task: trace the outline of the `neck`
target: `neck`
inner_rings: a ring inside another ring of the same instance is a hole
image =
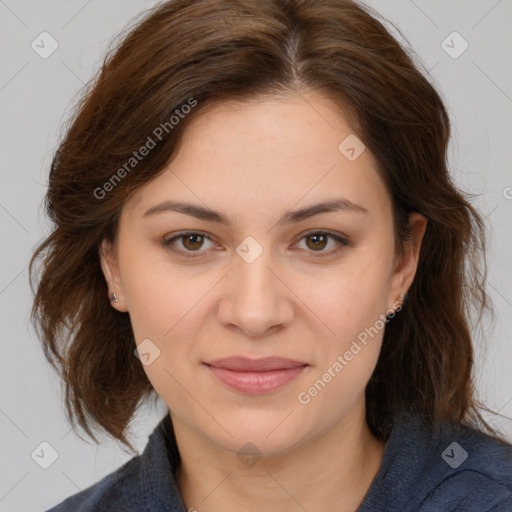
[[[173,417],[173,423],[182,462],[177,473],[178,483],[186,509],[196,509],[202,512],[262,510],[272,511],[329,509],[345,512],[354,512],[361,503],[381,465],[385,444],[372,435],[366,422],[364,405],[356,408],[334,428],[315,439],[298,443],[278,456],[263,457],[251,467],[244,467],[235,453],[225,450]]]

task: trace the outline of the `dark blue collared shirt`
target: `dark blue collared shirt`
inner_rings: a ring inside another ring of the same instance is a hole
[[[432,432],[418,416],[404,415],[397,418],[385,449],[381,467],[357,512],[512,512],[512,445],[503,444],[477,431],[464,426],[445,424]],[[168,413],[157,426],[150,436],[144,452],[128,461],[118,469],[90,487],[70,497],[46,512],[186,512],[176,480],[176,471],[180,463],[179,453],[175,443],[170,417]]]

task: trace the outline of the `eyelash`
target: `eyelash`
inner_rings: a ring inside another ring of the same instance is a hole
[[[207,252],[202,250],[190,251],[178,249],[172,246],[172,243],[177,240],[182,239],[187,236],[194,235],[199,235],[205,239],[212,241],[211,237],[201,232],[188,231],[186,232],[182,232],[170,238],[164,239],[161,240],[161,245],[165,248],[185,257],[196,258],[201,256],[195,255],[198,253],[202,253]],[[313,257],[320,257],[320,258],[332,256],[338,253],[342,248],[351,245],[347,238],[324,231],[312,231],[303,235],[299,242],[308,237],[314,235],[325,235],[329,238],[337,242],[338,246],[328,251],[318,251],[316,255],[314,251],[307,251],[311,252]]]

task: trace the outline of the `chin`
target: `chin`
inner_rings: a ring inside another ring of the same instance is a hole
[[[285,408],[271,413],[267,410],[265,414],[259,411],[237,415],[236,420],[230,421],[223,420],[219,417],[220,423],[225,427],[229,434],[220,428],[213,432],[204,432],[217,444],[227,450],[238,454],[240,450],[253,450],[261,455],[268,456],[279,455],[287,451],[303,437],[305,433],[298,431],[300,427],[293,413],[286,417],[293,410],[291,408],[284,414]]]

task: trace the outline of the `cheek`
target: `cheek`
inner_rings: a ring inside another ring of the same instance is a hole
[[[363,392],[373,372],[379,356],[386,319],[381,316],[385,313],[389,281],[387,262],[368,255],[361,255],[358,261],[333,275],[328,288],[324,290],[316,289],[310,296],[312,302],[308,303],[326,326],[321,328],[324,335],[316,336],[316,367],[305,387],[300,391],[305,392],[302,403],[309,400],[307,407],[323,409],[334,403],[339,404],[340,408],[349,407]]]
[[[210,297],[209,293],[218,278],[207,273],[194,276],[176,270],[164,256],[155,251],[138,251],[135,243],[124,247],[124,254],[131,256],[122,261],[123,289],[126,299],[132,327],[137,346],[147,340],[146,345],[152,353],[157,354],[149,365],[142,366],[156,391],[169,404],[178,407],[181,402],[186,403],[182,388],[179,383],[185,384],[189,380],[190,368],[186,366],[199,358],[195,353],[199,330],[204,323]],[[187,383],[187,390],[192,387]]]
[[[369,263],[365,258],[361,257],[358,262],[340,269],[330,275],[328,281],[321,285],[309,286],[305,302],[321,321],[319,325],[324,325],[325,339],[336,345],[339,350],[348,342],[366,328],[372,327],[387,308],[387,299],[389,283],[387,266],[382,262],[375,262]]]
[[[183,328],[183,321],[189,314],[193,314],[194,307],[207,292],[211,285],[207,276],[194,279],[187,277],[186,272],[180,272],[171,265],[163,249],[152,249],[140,250],[135,243],[126,243],[123,254],[130,256],[121,261],[123,279],[123,288],[136,340],[153,337],[164,342],[170,338],[177,331]]]
[[[302,394],[297,396],[297,401],[314,415],[323,413],[333,420],[348,411],[362,395],[378,361],[385,325],[382,315],[385,311],[386,284],[385,273],[374,265],[370,270],[341,278],[333,281],[328,297],[324,294],[317,294],[313,307],[319,312],[329,329],[321,329],[328,334],[316,336],[316,365],[301,390]]]

